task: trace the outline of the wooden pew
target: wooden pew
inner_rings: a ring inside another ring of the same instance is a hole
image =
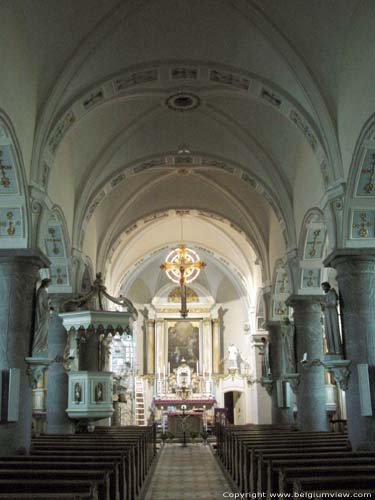
[[[258,477],[257,464],[258,455],[264,451],[279,451],[283,450],[288,452],[291,456],[295,453],[306,449],[306,444],[303,442],[287,443],[278,442],[280,443],[268,443],[255,445],[247,449],[248,463],[247,461],[248,469],[244,472],[245,484],[247,476],[247,483],[248,491],[255,492]],[[308,444],[309,450],[324,453],[327,451],[334,451],[345,452],[348,448],[344,445],[337,445],[334,443],[325,443],[323,444],[318,441],[316,442],[312,442]]]
[[[262,426],[231,426],[221,430],[221,459],[234,480],[243,492],[255,492],[257,488],[258,477],[257,470],[257,458],[263,449],[282,449],[291,448],[290,452],[293,453],[308,446],[309,449],[322,451],[324,450],[345,451],[350,449],[350,444],[345,434],[336,434],[325,432],[301,432],[284,427]]]
[[[293,493],[294,482],[302,478],[319,479],[321,482],[328,481],[333,477],[346,479],[348,477],[355,479],[357,476],[374,482],[375,486],[375,465],[362,464],[356,465],[340,465],[333,466],[314,466],[294,468],[285,468],[279,469],[278,491],[275,493]]]
[[[123,498],[120,494],[123,487],[120,467],[121,463],[118,456],[96,457],[83,457],[80,455],[76,456],[64,457],[60,455],[48,455],[48,457],[35,455],[33,456],[12,456],[0,457],[0,470],[12,467],[16,469],[18,467],[29,468],[46,467],[64,469],[74,468],[81,469],[97,470],[103,468],[113,471],[113,482],[115,486],[115,499],[120,500]]]
[[[89,481],[96,487],[98,500],[112,500],[111,497],[110,476],[111,472],[103,470],[93,471],[85,470],[81,471],[77,470],[72,470],[45,469],[25,469],[20,468],[16,469],[0,469],[0,480],[13,480],[14,482],[23,481],[49,481],[53,483],[66,480],[74,483],[77,481]]]
[[[56,449],[54,447],[41,449],[34,449],[32,452],[32,457],[38,457],[48,461],[50,456],[59,456],[61,460],[70,460],[73,458],[83,461],[95,461],[99,458],[107,457],[107,458],[111,457],[115,460],[118,460],[120,465],[120,498],[127,500],[131,500],[135,499],[137,495],[136,486],[136,479],[133,473],[134,465],[132,450],[124,451],[123,446],[120,450],[116,450],[109,448],[93,448],[89,449],[85,448],[80,446]]]
[[[95,482],[88,480],[76,480],[73,482],[70,480],[58,480],[54,481],[50,479],[36,479],[20,479],[20,478],[15,481],[14,479],[0,479],[0,491],[3,495],[14,495],[18,493],[25,494],[51,494],[49,495],[67,493],[76,495],[77,497],[81,496],[86,499],[91,500],[98,500],[98,492],[97,485]]]
[[[278,468],[283,467],[292,467],[324,465],[349,464],[347,465],[359,463],[371,465],[375,463],[375,452],[329,451],[322,452],[320,449],[313,452],[306,452],[294,453],[291,458],[289,451],[283,451],[276,453],[263,452],[258,455],[258,474],[257,491],[277,492],[278,487]]]
[[[345,477],[341,476],[317,477],[301,477],[293,481],[293,488],[292,486],[293,493],[320,492],[335,492],[350,493],[367,492],[373,495],[375,494],[375,476],[363,475],[346,475]]]
[[[346,437],[333,438],[331,433],[320,436],[300,433],[292,435],[293,439],[289,436],[284,434],[280,435],[265,435],[248,437],[243,437],[240,442],[241,452],[236,451],[231,455],[229,459],[232,464],[228,469],[234,479],[240,487],[241,490],[248,491],[249,486],[254,492],[256,477],[256,465],[254,461],[256,458],[255,450],[258,452],[262,447],[269,448],[269,447],[282,448],[289,446],[293,448],[298,447],[311,446],[311,448],[318,446],[325,447],[343,449],[348,449],[349,445]],[[250,477],[250,482],[245,478]]]
[[[79,456],[85,458],[98,456],[115,455],[120,461],[120,499],[132,500],[136,498],[141,488],[153,459],[156,451],[156,443],[154,427],[135,427],[109,428],[103,428],[94,433],[70,435],[42,435],[32,440],[31,454],[39,457],[57,455],[62,456],[68,459]]]
[[[13,472],[21,475],[25,472],[32,471],[35,475],[48,473],[52,478],[56,478],[63,474],[68,474],[72,472],[71,477],[75,479],[80,476],[83,479],[88,479],[91,473],[96,473],[106,476],[107,487],[108,495],[110,500],[120,500],[120,483],[118,463],[108,462],[103,461],[92,463],[73,461],[62,461],[60,456],[58,461],[51,460],[47,461],[35,460],[35,457],[18,457],[18,460],[6,460],[7,456],[0,459],[0,478],[6,473],[11,477]]]

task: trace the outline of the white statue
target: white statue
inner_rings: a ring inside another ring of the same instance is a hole
[[[229,369],[236,369],[238,368],[237,363],[237,359],[238,351],[235,345],[234,344],[230,344],[228,348],[228,365]]]
[[[50,310],[52,310],[51,303],[48,294],[48,287],[51,282],[51,279],[43,279],[37,293],[36,299],[35,314],[34,333],[32,349],[32,356],[44,355],[47,353],[48,347],[48,332],[50,316]]]
[[[328,282],[323,282],[321,285],[325,293],[324,299],[321,303],[323,308],[324,314],[325,334],[326,336],[328,353],[335,354],[342,354],[342,345],[340,335],[339,322],[337,309],[338,297],[337,293]]]

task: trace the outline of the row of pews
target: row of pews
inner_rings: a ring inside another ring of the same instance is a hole
[[[264,494],[268,499],[277,494],[296,495],[302,493],[309,498],[319,497],[321,493],[375,494],[375,452],[353,452],[346,433],[310,432],[301,432],[285,426],[257,425],[246,425],[244,426],[218,426],[217,431],[217,451],[220,459],[237,485],[241,493]]]
[[[136,500],[139,496],[147,474],[156,452],[156,437],[154,427],[126,426],[128,427],[97,427],[94,433],[67,435],[42,435],[32,440],[30,455],[0,457],[0,499],[60,500]]]

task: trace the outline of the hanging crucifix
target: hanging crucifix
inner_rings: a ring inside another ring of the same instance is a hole
[[[164,270],[170,280],[180,285],[181,305],[180,313],[182,318],[186,318],[188,314],[186,292],[186,284],[192,282],[198,277],[200,270],[207,265],[201,261],[197,253],[183,245],[181,245],[169,253],[164,263],[160,266],[162,270]]]

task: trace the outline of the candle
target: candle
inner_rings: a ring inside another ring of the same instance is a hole
[[[196,371],[198,375],[199,373],[199,363],[197,360],[196,365]]]
[[[168,375],[170,375],[170,362],[168,362]]]

